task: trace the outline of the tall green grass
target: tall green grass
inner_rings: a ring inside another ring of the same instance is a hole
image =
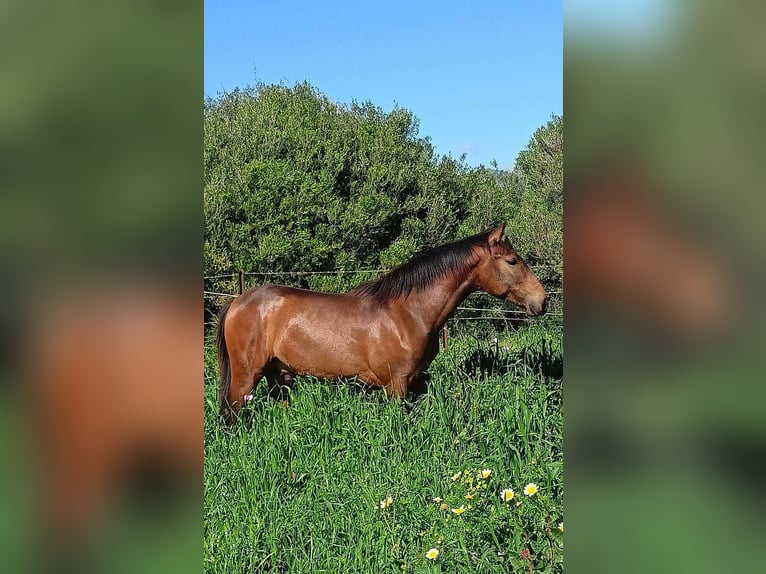
[[[564,536],[557,526],[563,521],[561,329],[531,325],[494,341],[465,336],[451,339],[448,352],[440,352],[430,370],[432,380],[427,393],[410,404],[386,399],[381,391],[366,391],[353,380],[339,385],[300,377],[287,405],[270,400],[262,383],[236,427],[226,429],[217,420],[215,355],[211,344],[205,347],[205,568],[207,572],[471,572],[528,571],[561,572]],[[528,498],[522,492],[526,483],[537,483],[539,492]],[[507,487],[516,491],[513,500],[503,503],[499,493]],[[431,547],[441,552],[435,561],[425,557]],[[389,495],[394,502],[382,510],[379,504]],[[478,475],[483,468],[493,471],[486,480]],[[450,510],[463,506],[468,509],[458,515]]]

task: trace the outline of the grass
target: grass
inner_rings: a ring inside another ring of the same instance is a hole
[[[428,392],[412,404],[388,400],[381,391],[365,391],[353,381],[338,385],[300,377],[287,406],[269,399],[263,383],[236,427],[225,429],[217,420],[215,355],[209,342],[205,354],[205,489],[204,559],[206,572],[329,572],[562,572],[563,535],[556,526],[563,521],[561,328],[532,324],[493,343],[468,336],[450,339],[449,352],[441,352],[430,369],[432,380]],[[540,490],[532,497],[523,496],[523,487],[532,481]],[[500,500],[500,491],[511,487],[516,495],[509,503]],[[440,550],[436,561],[425,558],[431,547]],[[393,502],[383,510],[379,504],[389,495]],[[483,468],[493,471],[486,480],[478,475]],[[450,510],[462,506],[468,509],[458,516]],[[443,509],[433,498],[440,497],[449,508]]]

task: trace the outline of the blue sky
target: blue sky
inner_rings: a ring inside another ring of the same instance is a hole
[[[336,102],[370,101],[388,111],[396,104],[412,110],[420,120],[420,136],[430,136],[438,153],[458,156],[465,151],[469,165],[487,164],[495,158],[501,167],[509,168],[536,128],[546,122],[552,113],[562,114],[563,82],[562,0],[415,1],[355,2],[348,0],[324,2],[260,0],[206,0],[205,9],[204,90],[208,97],[259,81],[291,85],[306,80]]]

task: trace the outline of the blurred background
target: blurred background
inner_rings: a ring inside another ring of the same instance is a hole
[[[202,216],[202,3],[129,1],[97,2],[10,1],[0,5],[0,190],[0,253],[3,279],[0,303],[4,356],[0,426],[4,451],[0,492],[0,569],[6,572],[39,571],[186,572],[201,567],[202,394],[201,244]]]
[[[763,405],[763,241],[763,190],[766,180],[764,116],[760,107],[766,85],[766,39],[761,30],[766,4],[750,1],[603,1],[567,0],[565,4],[565,229],[567,380],[565,419],[567,514],[566,569],[589,572],[683,572],[761,571],[763,485],[766,439]]]
[[[0,9],[3,87],[0,91],[0,157],[3,350],[1,512],[0,563],[5,571],[45,570],[175,572],[199,568],[201,555],[202,373],[201,253],[202,219],[202,4],[175,1],[87,3],[76,0],[65,5],[37,1],[4,3]],[[567,569],[583,571],[755,571],[760,565],[763,468],[766,440],[763,412],[763,258],[764,116],[759,110],[766,86],[765,4],[753,0],[565,1],[565,253],[567,305],[566,415]]]

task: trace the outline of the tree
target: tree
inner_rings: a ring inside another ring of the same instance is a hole
[[[536,130],[526,148],[518,155],[511,178],[507,183],[510,188],[507,195],[514,206],[514,211],[509,221],[509,227],[519,246],[535,259],[558,265],[563,259],[563,118],[554,115],[548,123]]]
[[[206,276],[248,271],[322,271],[391,268],[426,246],[439,244],[492,227],[504,219],[519,251],[553,263],[561,262],[562,119],[558,116],[536,131],[526,149],[520,153],[513,172],[483,167],[469,168],[462,157],[437,156],[428,137],[420,137],[418,120],[409,110],[397,106],[388,113],[370,102],[335,104],[307,82],[291,86],[258,84],[204,102],[204,211],[205,215],[204,262]],[[314,288],[333,289],[324,278],[314,276],[297,284]],[[347,283],[334,283],[335,288],[348,288],[360,278],[349,277]],[[234,290],[234,279],[218,288]]]

